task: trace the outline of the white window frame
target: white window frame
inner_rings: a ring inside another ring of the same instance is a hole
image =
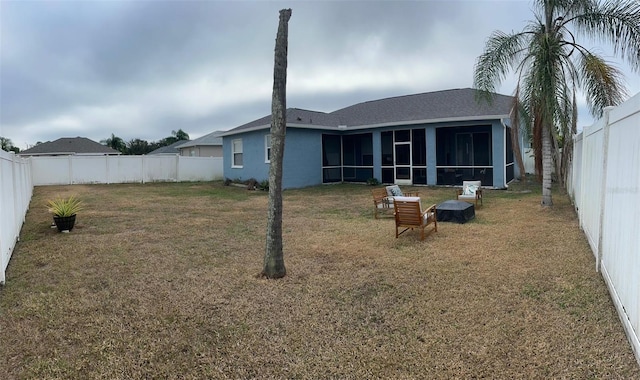
[[[266,134],[268,135],[265,135],[265,163],[270,163],[271,149],[271,138],[270,134]]]
[[[240,154],[242,158],[242,163],[243,161],[243,150],[242,139],[234,139],[233,141],[232,139],[231,150],[232,148],[231,161],[232,165],[230,166],[233,168],[243,168],[243,164],[237,165],[236,162],[236,154]],[[239,150],[236,150],[237,146],[236,147],[236,143],[239,143]]]

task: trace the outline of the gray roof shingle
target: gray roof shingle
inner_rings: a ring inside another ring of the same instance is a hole
[[[19,155],[62,155],[85,154],[108,155],[116,155],[121,153],[118,151],[89,139],[82,137],[77,137],[73,138],[61,138],[54,141],[46,142],[20,152]]]
[[[188,142],[181,141],[181,144],[177,145],[175,149],[180,149],[197,146],[223,146],[222,137],[219,136],[226,131],[215,131],[213,132],[193,140],[187,141]]]
[[[185,143],[187,141],[183,140],[179,140],[169,145],[158,148],[148,153],[149,155],[164,154],[175,154],[177,155],[181,152],[176,148],[179,146]]]
[[[477,90],[466,88],[440,91],[388,98],[360,103],[332,112],[344,124],[350,127],[375,125],[393,123],[398,124],[403,122],[432,121],[447,119],[456,119],[465,118],[469,119],[493,117],[497,118],[509,115],[513,100],[513,97],[496,94],[492,104],[476,100]]]
[[[406,123],[429,122],[448,120],[504,118],[508,116],[512,107],[513,97],[499,94],[495,94],[492,104],[476,100],[477,90],[469,88],[455,89],[386,98],[356,104],[328,113],[292,108],[287,109],[287,125],[292,126],[325,129],[336,129],[340,126],[346,126],[347,129]],[[252,130],[270,127],[271,115],[268,115],[235,128],[221,134],[224,136]]]

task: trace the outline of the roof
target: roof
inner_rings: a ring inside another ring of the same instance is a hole
[[[169,145],[158,148],[148,153],[149,155],[162,154],[172,154],[176,155],[180,153],[180,151],[176,147],[185,143],[185,140],[179,140]]]
[[[365,102],[350,106],[333,112],[345,125],[353,127],[358,126],[373,126],[383,124],[409,122],[430,122],[454,119],[473,119],[502,118],[509,115],[514,97],[496,94],[491,104],[477,100],[478,90],[467,88],[425,93],[395,97]]]
[[[513,97],[494,93],[494,98],[491,104],[477,100],[478,90],[466,88],[440,91],[393,97],[359,103],[328,113],[292,108],[287,109],[287,126],[323,129],[356,129],[378,127],[390,125],[428,123],[461,120],[481,120],[505,118],[509,116],[513,101]],[[253,130],[266,128],[270,126],[271,114],[235,128],[221,135],[224,136]]]
[[[176,149],[180,149],[197,146],[222,146],[223,144],[222,137],[219,136],[226,131],[215,131],[196,139],[185,142],[181,140],[181,144],[176,145]]]
[[[62,138],[52,141],[39,144],[33,147],[20,152],[19,155],[69,155],[82,154],[105,155],[116,155],[121,154],[120,152],[111,148],[84,137],[76,137],[74,138]]]

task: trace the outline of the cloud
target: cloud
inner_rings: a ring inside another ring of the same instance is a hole
[[[279,9],[291,6],[294,10],[289,26],[288,106],[329,112],[359,102],[385,97],[471,86],[473,66],[484,45],[484,41],[495,28],[505,31],[519,30],[531,16],[529,1],[466,1],[309,1],[292,3],[265,1],[238,2],[224,1],[2,2],[0,16],[0,135],[11,138],[21,149],[36,142],[79,135],[98,141],[114,134],[126,140],[134,138],[157,140],[180,128],[195,137],[220,129],[229,129],[270,113],[273,70],[273,54]],[[509,77],[499,91],[509,95],[513,88],[513,77]],[[632,95],[640,90],[638,75],[630,76]]]

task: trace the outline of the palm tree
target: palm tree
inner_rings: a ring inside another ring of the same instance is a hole
[[[531,136],[536,160],[536,171],[542,174],[542,206],[552,206],[551,187],[552,164],[555,160],[557,179],[562,186],[572,151],[572,136],[576,133],[577,117],[577,94],[580,90],[586,98],[591,114],[595,117],[601,117],[604,107],[617,105],[625,99],[626,93],[621,72],[600,56],[577,42],[575,37],[585,37],[612,44],[613,52],[630,63],[633,70],[640,70],[640,3],[636,0],[610,0],[603,2],[595,0],[534,0],[534,19],[522,31],[509,34],[498,31],[493,32],[486,43],[484,51],[478,58],[474,70],[474,86],[489,100],[497,87],[510,71],[517,75],[517,84],[514,95],[516,102],[513,110],[514,124],[524,126]]]
[[[188,140],[190,139],[189,134],[185,132],[181,129],[177,130],[179,131],[172,130],[171,135],[177,139],[176,141]]]
[[[111,137],[101,141],[102,144],[112,148],[122,153],[125,153],[126,149],[126,144],[125,142],[122,138],[115,136],[112,132]]]
[[[286,123],[286,91],[287,69],[288,35],[288,25],[291,15],[291,9],[282,9],[279,13],[279,24],[277,32],[274,59],[274,76],[272,96],[272,112],[270,133],[272,139],[270,168],[269,169],[269,202],[267,224],[266,245],[262,275],[270,279],[283,278],[286,274],[283,252],[282,227],[282,190],[283,158],[285,145]]]

